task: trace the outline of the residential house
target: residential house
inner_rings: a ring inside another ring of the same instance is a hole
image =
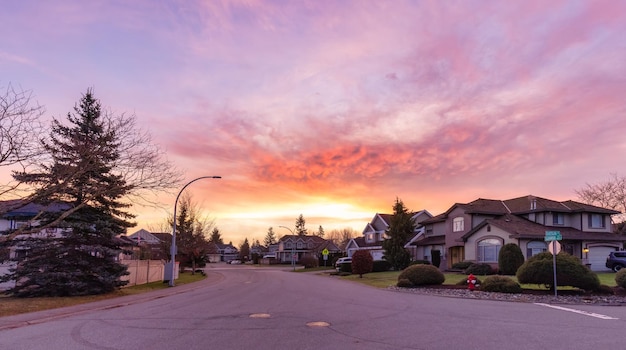
[[[425,234],[414,242],[419,255],[425,256],[441,254],[442,268],[451,268],[453,264],[463,261],[487,263],[497,266],[497,261],[500,248],[506,243],[514,243],[518,245],[526,258],[549,249],[545,239],[546,231],[559,231],[563,239],[559,243],[560,249],[579,258],[595,271],[605,270],[604,262],[609,252],[623,249],[626,236],[612,233],[611,216],[620,212],[569,200],[561,202],[529,195],[506,200],[478,199],[469,203],[456,203],[445,212],[422,222],[425,227]]]
[[[363,231],[363,236],[351,239],[348,243],[346,247],[347,256],[351,258],[355,251],[360,250],[368,250],[372,256],[374,260],[383,260],[384,250],[381,243],[387,238],[386,234],[392,215],[376,213],[373,218],[366,226]],[[409,238],[405,246],[411,254],[413,261],[417,256],[417,251],[416,246],[411,244],[424,233],[424,228],[420,223],[425,220],[433,217],[427,210],[422,210],[417,212],[413,213],[412,218],[416,224],[415,230]]]
[[[140,229],[127,237],[143,249],[142,250],[143,258],[154,260],[169,260],[169,251],[171,244],[172,234],[168,233],[160,233],[150,232],[144,229]]]
[[[229,262],[233,260],[238,260],[239,258],[239,253],[238,249],[231,244],[224,244],[218,243],[216,244],[218,252],[220,256],[220,261],[225,262]]]
[[[293,261],[298,262],[302,257],[309,256],[319,257],[324,249],[328,250],[330,254],[336,254],[340,252],[340,250],[332,241],[326,240],[320,237],[311,235],[287,235],[280,238],[278,242],[278,249],[275,253],[277,259],[283,263],[289,263]]]

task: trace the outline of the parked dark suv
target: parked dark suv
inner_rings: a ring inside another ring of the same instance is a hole
[[[607,258],[605,266],[611,269],[615,272],[619,271],[621,268],[626,267],[626,251],[616,251],[614,252],[610,252],[609,256]]]

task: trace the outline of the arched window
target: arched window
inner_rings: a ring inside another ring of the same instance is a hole
[[[545,242],[541,241],[532,241],[527,244],[527,258],[528,258],[537,254],[547,251],[547,246]]]
[[[494,238],[488,238],[482,240],[478,242],[478,262],[497,262],[499,252],[502,245],[502,241],[498,239]]]

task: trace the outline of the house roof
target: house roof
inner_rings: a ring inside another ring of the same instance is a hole
[[[525,214],[535,212],[547,212],[545,211],[569,213],[570,212],[588,212],[606,214],[612,215],[621,213],[618,211],[569,200],[561,202],[531,195],[524,196],[505,200],[497,200],[480,198],[468,203],[456,203],[443,213],[421,222],[424,224],[430,224],[445,221],[450,213],[457,208],[461,208],[468,214],[476,214],[501,215],[510,213],[517,214]]]
[[[424,236],[419,238],[414,242],[410,244],[413,245],[418,246],[435,245],[444,245],[445,243],[445,236],[434,236],[424,237]]]
[[[374,242],[368,243],[366,242],[364,237],[356,237],[358,238],[353,238],[352,241],[360,248],[364,248],[369,247],[367,248],[374,247],[382,247],[381,242]]]
[[[0,201],[0,212],[3,218],[15,218],[19,217],[28,218],[32,218],[42,211],[51,212],[60,212],[68,209],[72,206],[68,203],[62,202],[55,202],[47,204],[42,204],[24,201],[19,199],[15,200]]]
[[[467,241],[467,239],[487,225],[493,225],[509,233],[511,238],[526,239],[535,239],[544,240],[546,229],[552,229],[560,231],[563,240],[582,240],[611,241],[622,242],[626,241],[626,236],[607,232],[586,232],[570,227],[557,227],[559,228],[545,226],[515,215],[507,214],[500,217],[492,219],[488,219],[482,222],[469,232],[462,236],[462,241]]]

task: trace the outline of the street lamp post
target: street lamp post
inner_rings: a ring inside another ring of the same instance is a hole
[[[222,176],[203,176],[194,179],[185,184],[179,192],[176,198],[174,206],[173,223],[173,227],[172,240],[170,249],[171,261],[167,264],[165,272],[165,278],[169,277],[169,286],[172,287],[175,285],[174,279],[175,273],[175,258],[177,249],[176,246],[176,233],[177,217],[176,219],[177,211],[177,205],[179,198],[184,190],[191,184],[196,181],[203,179],[220,179]]]
[[[292,265],[293,271],[295,271],[295,233],[289,228],[285,226],[278,226],[278,227],[287,229],[288,230],[292,233],[292,237],[294,238],[292,244],[292,251],[291,255]]]

